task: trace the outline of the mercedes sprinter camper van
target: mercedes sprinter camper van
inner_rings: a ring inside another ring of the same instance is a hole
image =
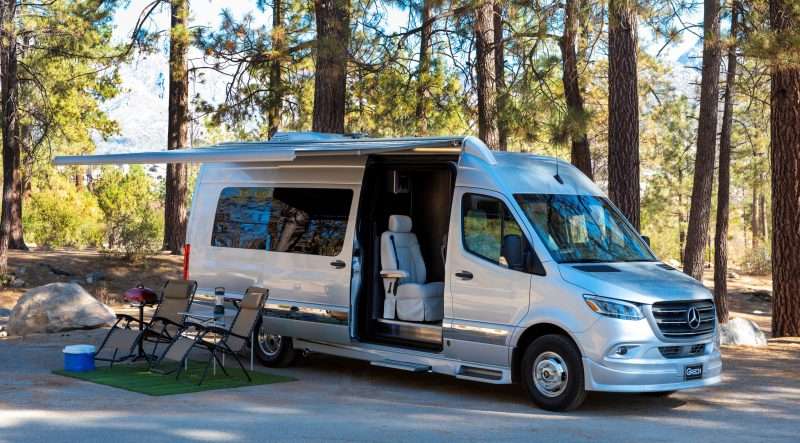
[[[240,294],[251,285],[270,289],[257,339],[256,353],[266,365],[287,365],[297,352],[318,352],[369,361],[374,365],[416,372],[435,372],[475,381],[500,384],[519,382],[536,405],[552,410],[570,410],[580,405],[588,391],[665,393],[719,383],[722,374],[713,296],[700,283],[658,260],[644,240],[593,182],[569,164],[530,154],[492,152],[475,137],[377,139],[304,133],[279,135],[266,143],[242,143],[176,151],[56,158],[56,165],[117,163],[201,163],[192,202],[185,257],[186,277],[198,281],[201,293],[222,286],[228,294]]]

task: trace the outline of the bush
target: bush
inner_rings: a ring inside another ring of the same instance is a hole
[[[79,190],[61,174],[52,174],[43,186],[35,182],[29,199],[25,203],[23,214],[23,222],[26,236],[39,246],[43,248],[101,246],[104,233],[103,215],[93,194],[85,190]]]
[[[752,275],[767,275],[772,272],[771,259],[767,247],[761,245],[755,248],[749,248],[743,259],[741,266],[741,273]]]
[[[100,178],[95,182],[93,188],[100,208],[104,214],[106,225],[106,238],[110,251],[120,251],[126,256],[134,259],[154,254],[161,249],[164,223],[160,200],[153,181],[145,172],[143,168],[137,166],[124,173],[120,168],[108,167],[102,169]]]

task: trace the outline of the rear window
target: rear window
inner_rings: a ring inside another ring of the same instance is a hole
[[[230,187],[222,189],[215,214],[211,245],[217,247],[263,250],[329,256],[336,256],[342,251],[353,194],[353,190],[345,189],[245,187]]]

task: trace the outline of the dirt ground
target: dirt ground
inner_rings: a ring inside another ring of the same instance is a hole
[[[182,257],[164,254],[151,257],[138,262],[132,262],[125,258],[90,250],[70,250],[34,251],[9,251],[9,266],[17,278],[24,281],[25,285],[20,288],[0,288],[0,309],[12,309],[19,297],[29,288],[55,282],[67,282],[74,281],[80,284],[90,293],[103,302],[112,306],[118,306],[121,302],[121,296],[124,291],[139,284],[154,288],[160,287],[166,279],[179,278],[182,271]],[[93,272],[101,272],[104,276],[103,280],[90,284],[86,282],[87,275]]]

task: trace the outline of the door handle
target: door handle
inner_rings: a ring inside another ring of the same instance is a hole
[[[335,268],[337,269],[341,269],[345,267],[346,265],[344,261],[340,260],[337,260],[330,262],[330,265]]]
[[[468,271],[462,270],[463,271],[456,272],[455,275],[458,278],[464,280],[470,280],[474,277],[472,273]]]

